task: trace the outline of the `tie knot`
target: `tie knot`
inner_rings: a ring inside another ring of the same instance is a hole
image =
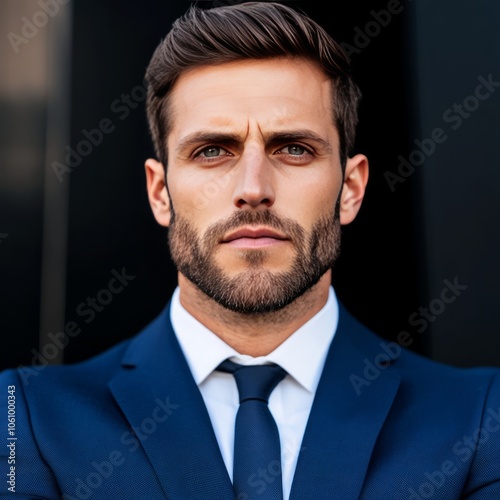
[[[237,364],[227,360],[220,364],[217,370],[234,374],[239,393],[240,404],[248,400],[259,400],[268,403],[268,399],[271,393],[276,386],[286,375],[286,371],[276,364],[264,365],[252,365],[246,366]]]

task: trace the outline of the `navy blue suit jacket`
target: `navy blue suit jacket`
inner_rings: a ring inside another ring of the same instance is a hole
[[[137,336],[86,362],[62,367],[47,367],[36,374],[10,369],[0,374],[0,438],[1,474],[0,497],[15,499],[105,499],[234,500],[233,490],[203,401],[171,327],[168,307]],[[391,344],[370,332],[341,307],[338,330],[330,349],[304,436],[291,491],[291,500],[413,499],[500,499],[500,371],[493,368],[459,369],[439,364]],[[15,385],[15,447],[7,434],[7,387]],[[14,459],[15,493],[8,489],[9,457]],[[253,485],[258,493],[266,483],[262,478]]]

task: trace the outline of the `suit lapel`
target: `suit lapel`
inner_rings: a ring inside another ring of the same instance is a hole
[[[122,370],[110,383],[111,392],[132,428],[139,430],[138,439],[150,462],[166,497],[170,500],[184,500],[202,497],[207,500],[234,500],[234,494],[202,396],[194,381],[171,326],[168,306],[158,318],[130,343],[122,362]],[[300,500],[314,496],[315,500],[350,500],[359,498],[373,449],[377,438],[395,397],[399,384],[400,377],[390,369],[382,370],[356,393],[351,375],[363,376],[366,360],[373,362],[382,351],[378,342],[341,307],[337,332],[330,348],[303,439],[292,486],[290,500]]]
[[[329,351],[304,435],[292,486],[290,500],[300,500],[304,498],[353,500],[359,498],[375,442],[395,397],[400,379],[397,374],[381,369],[379,374],[356,391],[351,379],[352,375],[364,376],[365,360],[372,361],[382,352],[379,342],[373,340],[373,336],[341,307],[337,331]]]
[[[124,357],[120,374],[110,382],[110,388],[114,397],[137,436],[154,470],[167,498],[171,500],[183,500],[201,498],[208,500],[234,500],[234,494],[203,399],[189,369],[171,326],[168,306],[157,319],[132,341]]]

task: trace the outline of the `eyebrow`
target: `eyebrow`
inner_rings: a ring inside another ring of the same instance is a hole
[[[265,136],[266,143],[270,143],[271,144],[300,141],[312,141],[318,144],[328,152],[333,151],[330,142],[311,130],[307,129],[301,129],[299,130],[281,131],[272,133]]]
[[[181,139],[175,149],[178,152],[182,151],[189,147],[199,143],[208,143],[231,144],[235,144],[241,141],[241,137],[236,134],[220,132],[210,132],[200,131],[192,133]]]
[[[293,142],[298,141],[312,141],[318,144],[328,152],[333,151],[330,142],[311,130],[307,129],[300,129],[298,130],[289,130],[273,132],[264,135],[265,144],[276,144]],[[176,148],[177,153],[187,148],[196,144],[203,143],[232,144],[234,145],[243,142],[242,136],[233,133],[205,131],[199,131],[190,134],[180,140]]]

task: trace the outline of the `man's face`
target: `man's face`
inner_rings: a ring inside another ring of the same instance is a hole
[[[290,303],[314,285],[332,266],[339,248],[339,199],[342,183],[338,135],[333,121],[330,82],[314,63],[298,59],[274,59],[262,61],[242,61],[193,69],[183,74],[175,84],[171,97],[173,125],[167,140],[168,150],[167,180],[171,203],[169,242],[172,258],[179,271],[202,291],[225,307],[241,313],[260,313],[279,309]]]

